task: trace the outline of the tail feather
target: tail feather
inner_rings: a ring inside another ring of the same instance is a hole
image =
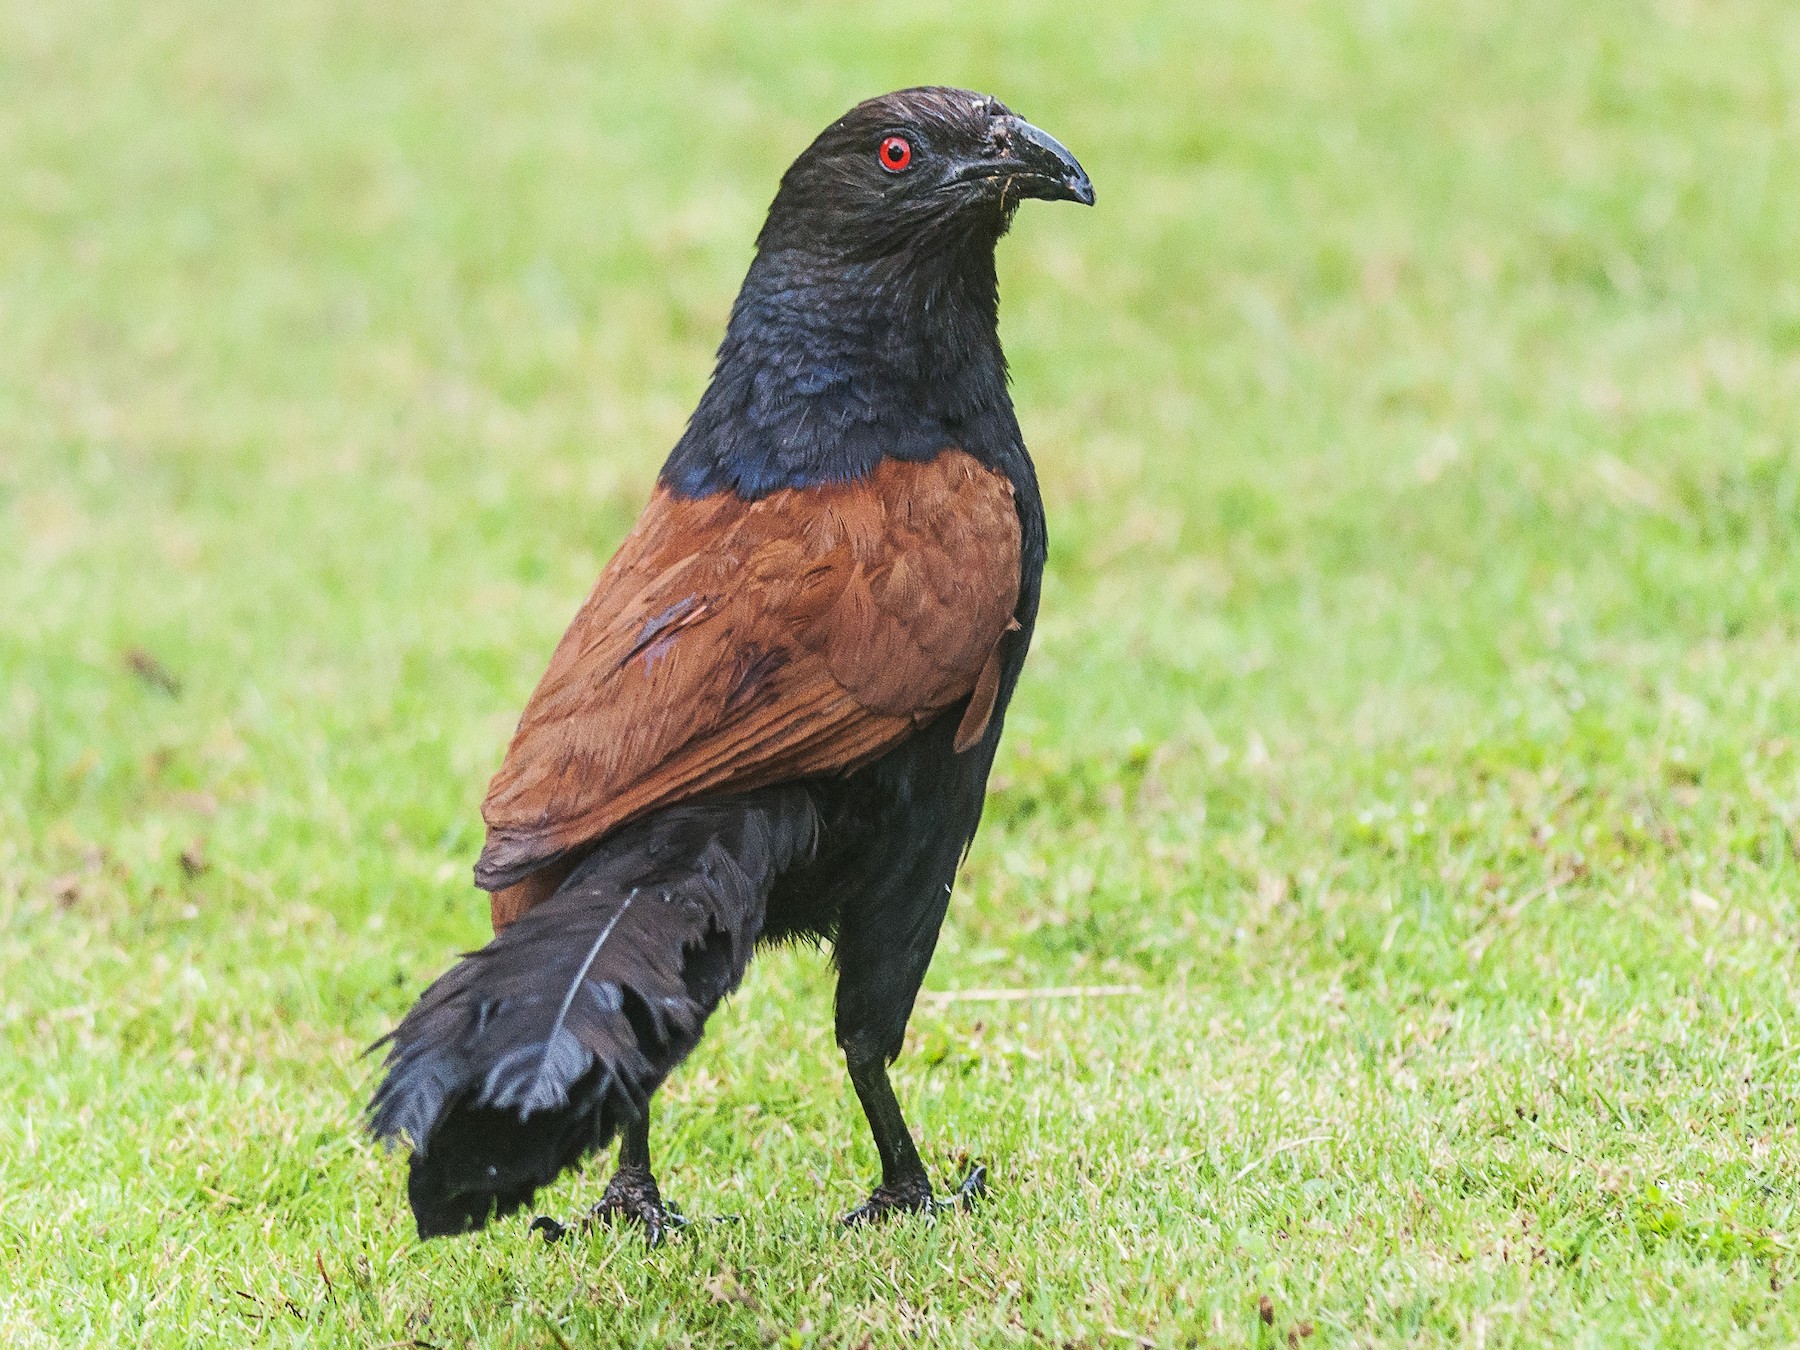
[[[643,1113],[652,1092],[697,1043],[708,1015],[740,980],[762,926],[769,892],[780,872],[811,854],[818,826],[814,808],[803,789],[781,788],[674,806],[616,832],[576,869],[556,893],[437,979],[388,1038],[387,1072],[370,1105],[370,1129],[377,1138],[412,1142],[409,1195],[422,1238],[471,1230],[524,1205],[543,1186]]]

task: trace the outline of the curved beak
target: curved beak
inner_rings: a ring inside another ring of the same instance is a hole
[[[961,165],[945,183],[950,187],[979,183],[997,186],[1003,200],[1031,198],[1072,201],[1091,206],[1096,198],[1090,178],[1072,154],[1049,134],[1010,112],[994,119],[988,150],[980,157]]]
[[[1023,195],[1052,200],[1067,200],[1090,206],[1095,203],[1095,192],[1089,176],[1072,154],[1052,136],[1021,118],[1009,115],[1002,123],[1010,143],[1010,158],[1019,165],[1020,171],[1015,181],[1024,187]]]

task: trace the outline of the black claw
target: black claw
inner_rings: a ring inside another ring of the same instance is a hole
[[[877,1187],[864,1202],[845,1214],[840,1221],[847,1228],[885,1221],[896,1214],[932,1212],[935,1204],[929,1178],[921,1173],[894,1183],[884,1183]]]
[[[970,1170],[948,1199],[937,1203],[938,1209],[958,1209],[973,1210],[979,1201],[986,1199],[988,1194],[986,1165],[976,1164]]]
[[[575,1227],[588,1231],[597,1224],[633,1223],[641,1228],[647,1247],[658,1247],[669,1232],[688,1226],[690,1222],[673,1204],[663,1200],[653,1176],[647,1168],[622,1165],[610,1181],[601,1199]],[[571,1226],[540,1214],[532,1219],[528,1232],[543,1234],[546,1243],[557,1243],[569,1234]],[[736,1222],[736,1216],[728,1216],[716,1222]]]
[[[867,1200],[844,1215],[840,1222],[848,1228],[884,1221],[900,1213],[936,1214],[954,1210],[971,1210],[988,1194],[986,1166],[976,1164],[947,1198],[940,1199],[934,1195],[928,1178],[924,1174],[895,1183],[878,1186]]]
[[[675,1206],[663,1200],[652,1174],[646,1166],[622,1165],[611,1179],[600,1201],[590,1212],[590,1222],[633,1223],[641,1227],[647,1247],[654,1248],[660,1245],[669,1231],[687,1226],[688,1221]]]

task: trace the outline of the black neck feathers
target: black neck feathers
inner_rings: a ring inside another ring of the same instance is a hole
[[[781,237],[779,208],[772,215],[732,313],[710,384],[660,475],[664,487],[690,498],[728,489],[749,500],[786,488],[859,479],[886,457],[922,460],[952,445],[997,466],[1023,453],[998,336],[994,250],[1004,218],[976,236],[961,230],[893,251],[793,243]]]

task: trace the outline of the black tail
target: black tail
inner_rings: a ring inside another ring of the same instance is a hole
[[[771,887],[782,870],[811,854],[818,822],[807,793],[785,787],[675,806],[619,830],[584,861],[555,894],[438,979],[388,1038],[387,1075],[371,1101],[370,1129],[378,1138],[411,1140],[409,1195],[421,1238],[471,1231],[526,1204],[535,1192],[643,1112],[652,1092],[697,1043],[708,1015],[740,981],[762,924]]]

